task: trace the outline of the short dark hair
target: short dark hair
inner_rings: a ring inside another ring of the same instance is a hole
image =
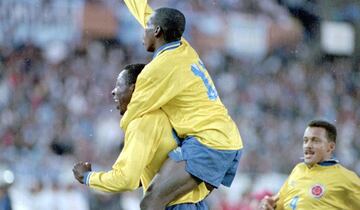
[[[183,33],[184,33],[186,21],[184,16],[183,13],[176,9],[163,7],[165,8],[160,8],[155,10],[154,22],[152,22],[156,25],[160,26],[163,32],[164,39],[166,42],[177,41],[181,39]]]
[[[320,127],[325,129],[327,134],[328,140],[332,141],[332,142],[336,143],[337,134],[337,130],[335,126],[335,125],[332,124],[326,121],[322,120],[312,120],[312,121],[308,123],[308,127]]]
[[[126,81],[127,85],[135,84],[138,76],[141,72],[145,66],[147,64],[137,63],[135,64],[129,64],[124,67],[125,68],[123,69],[128,71],[126,78]]]

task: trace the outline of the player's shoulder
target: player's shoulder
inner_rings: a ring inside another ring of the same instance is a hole
[[[184,77],[183,73],[189,69],[190,69],[191,63],[189,63],[189,60],[184,59],[180,59],[177,57],[173,57],[159,56],[161,57],[155,59],[148,64],[146,66],[140,75],[141,80],[142,79],[146,79],[151,81],[154,79],[161,80],[173,78]]]
[[[186,40],[182,38],[180,46],[174,49],[164,51],[153,59],[149,64],[152,66],[159,66],[157,65],[176,67],[182,64],[187,65],[190,63],[193,63],[193,61],[197,61],[199,58],[198,54],[196,52]],[[176,65],[172,64],[176,63]]]
[[[294,175],[293,176],[297,174],[300,174],[305,171],[307,166],[306,165],[304,162],[299,162],[301,163],[296,164],[294,168],[292,170],[290,174],[290,175]]]
[[[343,178],[348,180],[353,181],[360,183],[360,179],[358,175],[353,171],[349,169],[348,169],[342,165],[341,164],[337,164],[337,167],[340,173]]]
[[[139,76],[139,78],[144,79],[148,79],[156,77],[164,77],[162,76],[169,72],[170,69],[167,61],[163,59],[154,59],[146,65],[142,71]]]
[[[169,125],[170,128],[170,124],[169,120],[164,112],[160,109],[147,113],[144,115],[135,119],[130,122],[128,127],[127,132],[137,132],[141,131],[146,132],[155,131],[156,129],[166,127],[164,126]]]
[[[298,163],[296,166],[295,166],[293,170],[303,170],[308,166],[303,162]]]

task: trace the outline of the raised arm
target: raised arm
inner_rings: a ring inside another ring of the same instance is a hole
[[[124,1],[127,6],[129,10],[136,19],[141,25],[144,29],[145,28],[146,24],[150,17],[153,12],[152,8],[148,5],[147,0],[124,0]]]

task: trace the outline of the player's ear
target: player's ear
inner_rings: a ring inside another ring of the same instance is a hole
[[[132,94],[135,88],[135,84],[132,84],[129,86],[129,90]]]
[[[156,37],[160,37],[160,36],[162,32],[162,30],[160,26],[155,26],[154,32],[154,36]]]
[[[332,142],[332,140],[329,144],[329,149],[332,153],[335,149],[335,145],[336,146],[335,142]]]

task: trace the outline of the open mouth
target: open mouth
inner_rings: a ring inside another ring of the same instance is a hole
[[[316,153],[315,152],[308,150],[304,152],[304,158],[306,159],[310,159],[308,158],[314,157],[312,156]]]

